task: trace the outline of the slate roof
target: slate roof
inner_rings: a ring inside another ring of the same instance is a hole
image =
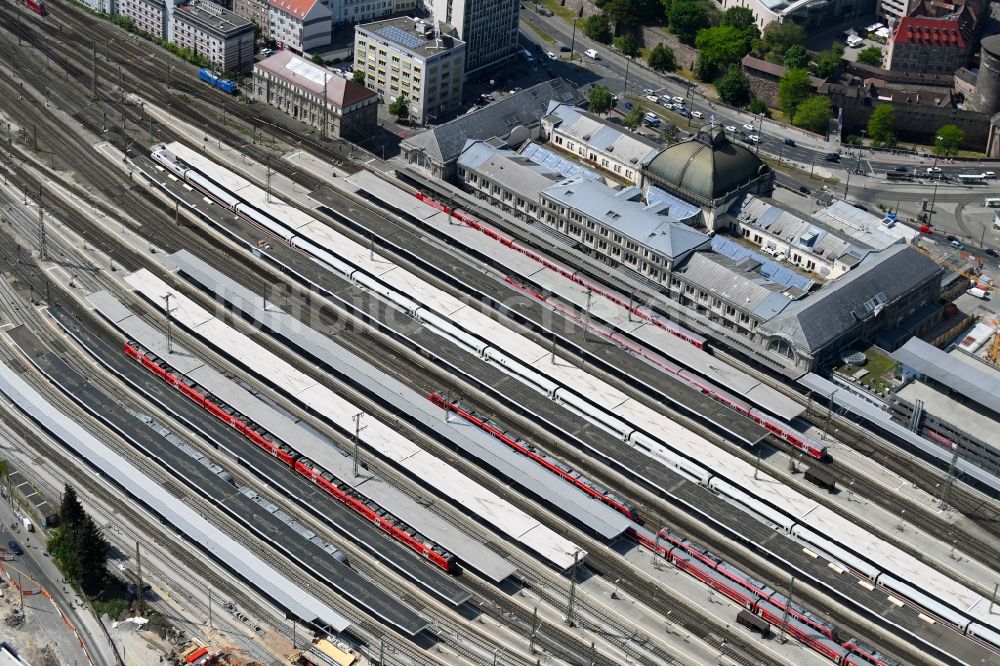
[[[1000,372],[970,357],[967,362],[937,348],[918,338],[914,337],[890,356],[896,360],[918,372],[929,377],[959,394],[1000,414]],[[959,355],[965,352],[954,352]]]
[[[698,252],[691,257],[680,271],[688,281],[700,287],[711,295],[716,296],[765,320],[772,318],[789,307],[794,300],[784,293],[786,287],[765,277],[754,270],[758,264],[750,260],[735,261],[723,255],[712,252]]]
[[[678,261],[697,248],[708,247],[711,239],[705,234],[695,230],[660,212],[664,208],[660,203],[648,208],[641,200],[642,191],[637,186],[616,190],[605,184],[576,177],[567,179],[542,190],[545,196],[577,210],[607,227],[673,261]]]
[[[621,162],[642,166],[647,164],[661,151],[661,147],[653,141],[611,125],[594,115],[568,104],[553,100],[549,105],[547,120],[551,120],[561,133],[572,137],[597,151],[608,153]]]
[[[499,184],[506,189],[534,203],[538,203],[541,190],[563,178],[561,173],[546,166],[538,164],[510,150],[498,149],[483,141],[468,141],[458,161],[459,165],[477,172]]]
[[[466,114],[449,122],[406,138],[401,144],[404,150],[423,150],[427,156],[436,162],[447,164],[457,160],[468,140],[483,140],[495,137],[507,137],[516,126],[531,126],[537,124],[547,111],[550,100],[557,100],[569,103],[577,103],[580,99],[577,89],[564,79],[558,78],[536,85],[490,104],[475,112]]]
[[[911,247],[896,245],[882,252],[871,255],[850,272],[827,284],[761,326],[759,330],[783,336],[797,346],[815,352],[833,341],[861,321],[877,316],[882,304],[891,304],[920,284],[941,275],[941,266]]]

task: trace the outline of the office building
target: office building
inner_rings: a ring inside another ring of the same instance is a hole
[[[256,64],[253,69],[253,81],[250,90],[252,97],[280,109],[292,117],[334,137],[340,137],[358,141],[370,138],[377,129],[378,96],[364,86],[352,82],[288,50],[283,50]]]
[[[331,6],[332,0],[270,0],[268,7],[268,17],[267,30],[270,38],[276,42],[279,48],[287,48],[300,53],[329,46],[332,38],[333,13]]]
[[[359,26],[355,30],[355,70],[364,72],[366,86],[376,92],[384,104],[390,104],[402,96],[407,101],[410,119],[418,124],[430,122],[454,112],[461,105],[464,80],[465,42],[451,35],[449,26],[433,26],[429,23],[404,16]]]
[[[435,19],[454,27],[458,37],[466,43],[465,70],[468,76],[492,67],[500,67],[519,52],[518,32],[520,0],[425,0],[425,4]]]
[[[159,39],[169,39],[168,20],[168,10],[164,0],[117,0],[116,9],[117,13],[132,20],[137,30]]]
[[[216,68],[223,71],[240,72],[250,69],[253,63],[255,26],[248,20],[207,0],[192,0],[187,3],[176,6],[173,13],[172,41],[178,46],[188,48],[209,59]]]

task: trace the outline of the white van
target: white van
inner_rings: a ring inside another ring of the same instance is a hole
[[[596,60],[600,60],[600,54],[594,49],[588,49],[583,53],[590,58]]]

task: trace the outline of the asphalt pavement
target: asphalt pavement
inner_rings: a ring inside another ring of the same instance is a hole
[[[78,630],[96,663],[114,663],[114,658],[110,652],[110,647],[98,628],[97,621],[82,605],[81,601],[69,585],[64,585],[62,576],[45,550],[45,535],[37,531],[29,533],[16,519],[5,499],[0,504],[0,545],[6,548],[11,540],[16,541],[24,551],[24,555],[15,557],[13,561],[7,562],[22,573],[22,580],[25,588],[33,588],[39,585],[51,594],[54,602],[67,618]],[[38,630],[52,632],[50,640],[59,644],[60,653],[65,656],[72,653],[75,663],[84,664],[87,660],[71,630],[61,621],[54,617]],[[31,598],[51,608],[50,603],[44,596],[40,595]],[[26,577],[30,577],[37,585],[30,584]]]
[[[609,46],[589,39],[578,26],[575,35],[572,26],[558,16],[547,17],[539,15],[527,4],[521,14],[523,23],[535,25],[562,44],[573,47],[582,71],[564,61],[552,63],[550,69],[554,75],[562,76],[580,86],[600,83],[618,94],[625,93],[642,97],[644,89],[654,90],[657,95],[679,96],[686,99],[689,110],[702,112],[705,123],[713,117],[718,125],[736,128],[735,138],[739,140],[750,134],[760,136],[759,152],[791,160],[805,166],[823,164],[828,153],[841,153],[845,162],[848,147],[814,134],[705,99],[700,86],[675,75],[662,76],[633,61],[628,64],[627,92],[626,87],[626,58]],[[891,171],[899,164],[911,170],[921,165],[925,168],[934,162],[933,157],[877,153],[878,159],[869,162],[870,168],[877,172]],[[978,162],[938,162],[944,174],[975,173],[990,170],[1000,173],[1000,160]],[[522,40],[541,45],[542,51],[554,51],[559,48],[542,40],[537,33],[527,27],[522,32]],[[582,54],[588,49],[595,49],[601,57],[597,61]],[[744,130],[743,125],[753,125],[757,130]],[[756,150],[757,144],[743,141]],[[653,111],[656,105],[645,103]],[[827,161],[827,166],[837,166]]]

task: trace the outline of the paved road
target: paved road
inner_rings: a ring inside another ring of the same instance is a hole
[[[62,577],[47,554],[43,555],[43,535],[38,532],[29,533],[16,521],[7,503],[4,499],[0,504],[0,544],[6,547],[9,541],[16,540],[25,552],[24,556],[17,557],[10,564],[25,575],[31,577],[51,594],[55,602],[73,625],[77,627],[96,663],[103,664],[115,664],[115,659],[103,634],[97,635],[100,630],[94,617],[80,605],[79,599],[70,587],[62,584]],[[87,661],[72,632],[54,616],[42,629],[52,632],[51,641],[59,644],[59,652],[65,657],[70,656],[75,660],[69,663],[85,664]],[[50,602],[43,596],[32,597],[31,605],[35,608],[51,607]],[[31,587],[27,580],[23,579],[25,588]]]
[[[846,153],[847,149],[834,140],[829,141],[798,129],[717,104],[711,105],[700,92],[700,87],[674,75],[660,76],[633,62],[628,69],[628,93],[640,96],[647,87],[659,95],[680,96],[688,100],[691,109],[701,111],[707,121],[713,114],[721,126],[732,126],[742,131],[743,124],[764,125],[761,130],[753,132],[761,137],[760,151],[776,157],[780,154],[804,165],[821,164],[828,153],[835,152]],[[606,45],[595,42],[584,35],[578,24],[574,40],[572,26],[558,16],[543,17],[526,7],[521,14],[523,23],[535,25],[564,45],[574,45],[576,54],[580,54],[583,72],[565,62],[552,63],[550,69],[554,75],[562,76],[579,85],[600,84],[606,85],[619,94],[625,90],[626,59]],[[897,165],[904,165],[911,169],[923,164],[925,168],[933,162],[933,158],[878,153],[878,159],[871,164],[873,170],[885,173]],[[1000,174],[1000,161],[994,160],[969,165],[941,163],[942,173],[975,173],[990,169]],[[544,51],[557,50],[553,45],[542,41],[534,31],[527,27],[522,33],[523,40],[542,45]],[[600,54],[601,59],[596,61],[582,55],[583,51],[593,48]],[[784,145],[785,138],[796,142],[794,147]]]

